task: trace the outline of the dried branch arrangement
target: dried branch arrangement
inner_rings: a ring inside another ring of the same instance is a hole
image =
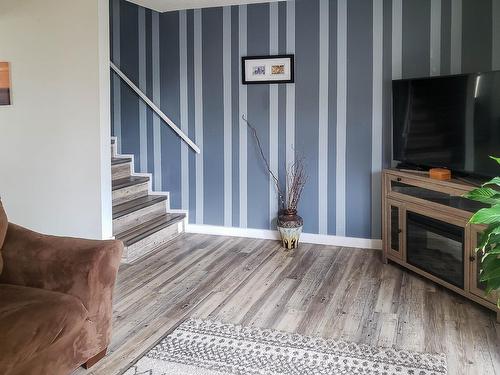
[[[305,185],[308,177],[305,170],[305,162],[303,157],[297,159],[287,170],[287,177],[288,185],[286,204],[285,208],[289,210],[296,210],[302,194]]]
[[[281,207],[281,209],[292,210],[296,210],[308,177],[305,168],[305,160],[303,156],[299,158],[291,165],[286,168],[286,175],[287,185],[286,195],[283,191],[279,180],[275,173],[270,168],[268,161],[262,148],[260,140],[256,129],[243,114],[242,118],[250,129],[254,137],[264,164],[275,185]]]

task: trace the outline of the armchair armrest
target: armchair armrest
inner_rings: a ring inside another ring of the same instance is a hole
[[[106,331],[111,327],[110,321],[112,313],[112,295],[123,248],[123,244],[119,241],[101,241],[43,235],[13,224],[9,222],[6,239],[2,249],[4,264],[3,271],[0,276],[0,283],[25,286],[60,292],[74,296],[80,299],[89,312],[88,320],[96,323],[96,331],[102,333],[101,327]]]

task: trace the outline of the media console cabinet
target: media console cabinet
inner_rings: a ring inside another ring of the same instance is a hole
[[[459,180],[440,181],[429,178],[427,173],[388,169],[383,172],[382,186],[383,196],[383,261],[390,260],[403,266],[496,312],[500,324],[500,311],[496,305],[498,294],[494,293],[488,296],[484,292],[484,286],[479,279],[480,257],[475,252],[481,233],[486,227],[467,223],[471,216],[479,209],[488,206],[466,199],[461,196],[475,187]]]

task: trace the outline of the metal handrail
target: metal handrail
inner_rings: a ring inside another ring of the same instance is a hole
[[[134,83],[112,62],[110,62],[110,66],[113,71],[141,98],[150,108],[174,130],[180,138],[188,144],[196,153],[200,154],[201,150],[177,125],[155,105]]]

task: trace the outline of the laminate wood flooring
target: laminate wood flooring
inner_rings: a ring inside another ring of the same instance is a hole
[[[238,324],[251,325],[368,344],[417,351],[447,353],[449,375],[464,374],[484,375],[500,373],[500,325],[495,322],[496,315],[489,310],[393,264],[383,265],[380,251],[305,244],[293,252],[285,252],[277,241],[188,234],[184,234],[172,242],[133,264],[121,266],[115,291],[113,337],[107,356],[90,370],[78,369],[74,374],[117,375],[122,373],[158,341],[188,317],[213,319]]]

